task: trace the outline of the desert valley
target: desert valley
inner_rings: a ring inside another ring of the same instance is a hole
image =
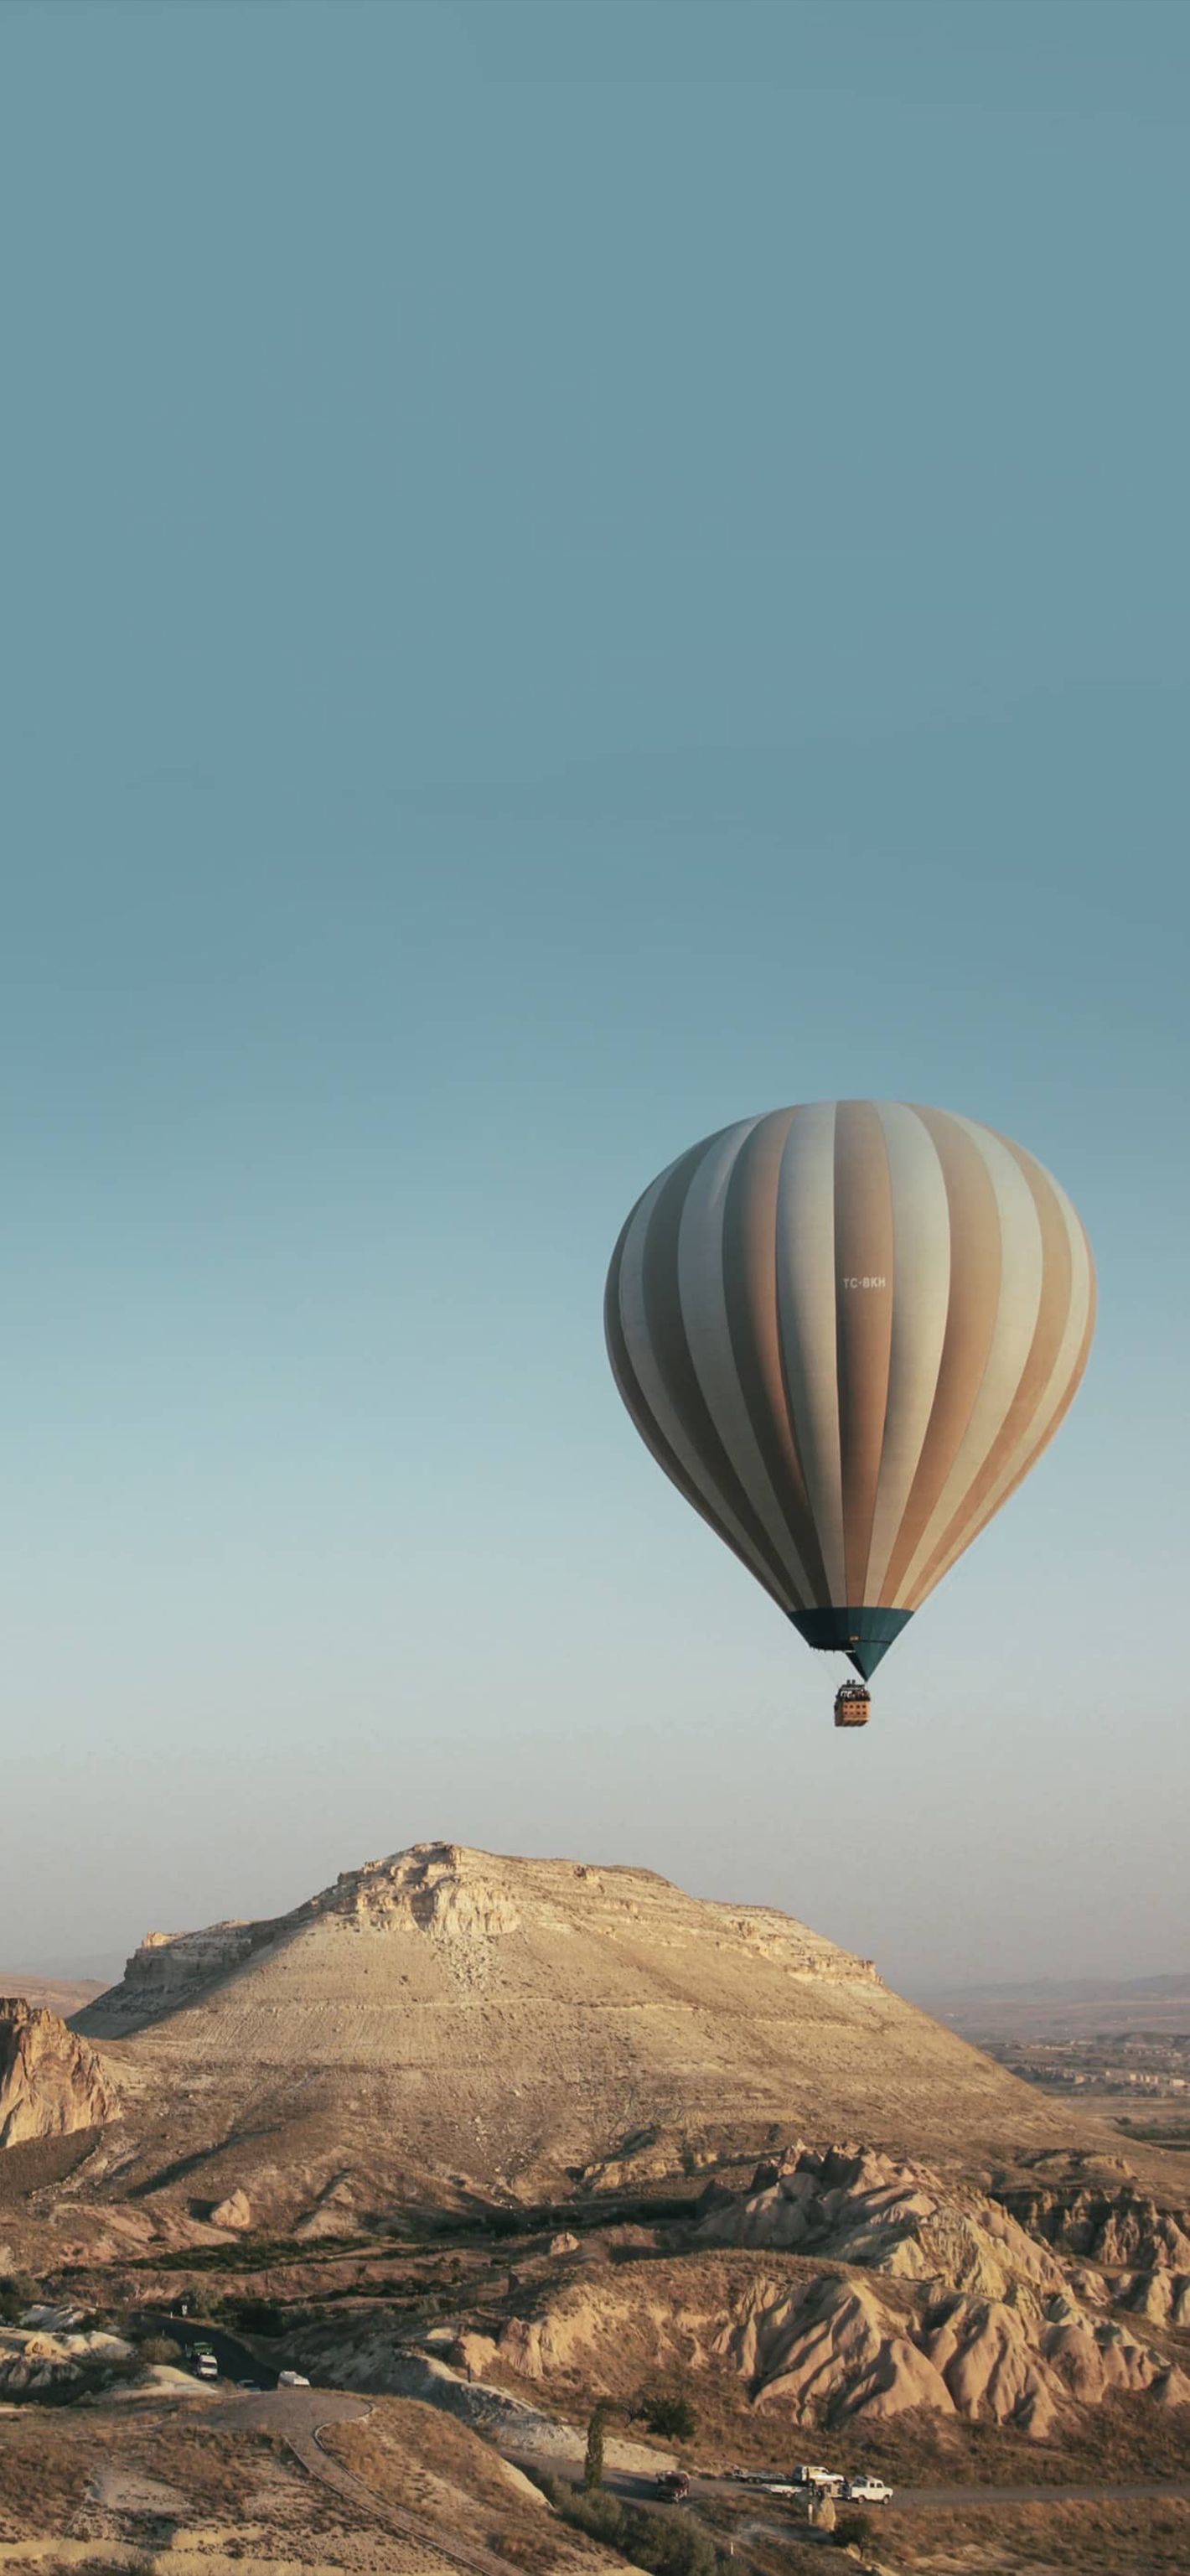
[[[146,1937],[117,1985],[63,2018],[71,1993],[0,2003],[0,2563],[155,2567],[532,2568],[756,2569],[763,2576],[850,2561],[895,2570],[1175,2569],[1190,2556],[1190,2216],[1184,2162],[1000,2064],[892,1993],[873,1966],[772,1909],[698,1901],[644,1870],[491,1856],[442,1842],[365,1864],[283,1917]],[[892,2487],[892,2503],[830,2503],[790,2478],[799,2462]],[[581,2488],[593,2417],[605,2464],[597,2491]]]

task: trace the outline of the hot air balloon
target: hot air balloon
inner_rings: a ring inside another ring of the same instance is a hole
[[[731,1124],[685,1152],[646,1189],[626,1221],[610,1264],[605,1303],[606,1338],[617,1386],[640,1435],[668,1476],[761,1584],[811,1647],[845,1653],[863,1680],[839,1691],[835,1722],[854,1727],[869,1715],[867,1679],[929,1594],[1032,1467],[1063,1419],[1085,1370],[1095,1319],[1095,1276],[1085,1230],[1062,1188],[1024,1148],[968,1117],[903,1103],[841,1101],[786,1108]]]

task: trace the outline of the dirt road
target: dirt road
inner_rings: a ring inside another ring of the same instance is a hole
[[[897,2489],[892,2505],[872,2510],[894,2515],[898,2507],[928,2510],[1016,2504],[1030,2505],[1190,2498],[1190,2479],[1164,2479],[1151,2481],[1098,2485],[957,2486]]]
[[[252,2392],[239,2392],[213,2403],[203,2420],[233,2430],[268,2430],[279,2434],[307,2472],[387,2530],[437,2555],[445,2565],[470,2571],[472,2576],[510,2576],[510,2562],[479,2546],[444,2533],[442,2528],[387,2502],[333,2458],[320,2444],[320,2431],[336,2423],[366,2420],[372,2409],[365,2400],[322,2389],[279,2387]]]

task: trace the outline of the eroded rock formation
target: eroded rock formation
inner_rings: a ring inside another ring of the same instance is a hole
[[[118,2113],[115,2093],[94,2051],[51,2011],[27,2003],[23,1998],[0,1998],[0,2148],[104,2125]]]
[[[849,2143],[819,2153],[797,2141],[778,2161],[759,2166],[747,2197],[715,2192],[697,2230],[698,2242],[817,2253],[896,2276],[1001,2299],[1020,2284],[1041,2292],[1065,2290],[1068,2276],[1059,2260],[995,2200],[949,2181],[945,2183],[930,2168]]]
[[[756,2408],[786,2410],[799,2424],[835,2427],[854,2417],[885,2418],[920,2409],[1047,2436],[1071,2409],[1095,2406],[1113,2395],[1147,2396],[1160,2405],[1190,2405],[1190,2379],[1166,2352],[1148,2347],[1108,2306],[1115,2283],[1077,2273],[993,2200],[932,2171],[850,2143],[818,2153],[799,2143],[759,2169],[744,2196],[712,2190],[694,2232],[695,2252],[678,2261],[596,2282],[587,2277],[551,2297],[537,2317],[511,2319],[500,2336],[499,2358],[518,2375],[547,2384],[613,2386],[616,2369],[643,2374],[663,2366],[730,2371]],[[1079,2292],[1084,2282],[1098,2293],[1095,2305]],[[698,2249],[731,2247],[726,2257]]]

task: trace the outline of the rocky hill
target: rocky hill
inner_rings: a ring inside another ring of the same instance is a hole
[[[283,1916],[147,1937],[118,1983],[65,2026],[49,2015],[9,2009],[8,2101],[15,2141],[0,2153],[0,2268],[11,2315],[0,2371],[25,2398],[96,2357],[48,2350],[60,2303],[117,2335],[190,2301],[326,2386],[425,2402],[547,2471],[576,2468],[595,2399],[618,2403],[617,2465],[648,2472],[658,2398],[691,2400],[705,2462],[773,2467],[797,2448],[881,2464],[896,2482],[1090,2472],[1110,2452],[1118,2477],[1185,2475],[1190,2428],[1190,2219],[1178,2160],[1164,2178],[1123,2163],[1118,2135],[1027,2086],[889,1991],[875,1969],[775,1910],[696,1900],[647,1871],[496,1857],[436,1842],[363,1866]],[[40,2284],[41,2304],[12,2316],[23,2274]],[[501,2528],[496,2490],[477,2505],[477,2528]],[[396,2478],[400,2459],[376,2452],[368,2474]]]
[[[87,2186],[135,2203],[138,2226],[220,2219],[277,2231],[342,2232],[381,2221],[401,2198],[469,2193],[529,2196],[679,2178],[730,2152],[755,2155],[771,2133],[855,2129],[898,2151],[999,2155],[1066,2135],[1050,2105],[887,1989],[874,1969],[776,1910],[696,1900],[646,1870],[507,1858],[435,1842],[365,1865],[282,1917],[147,1937],[117,1986],[77,2016],[74,2028],[101,2047],[129,2099],[117,2187],[98,2162]]]
[[[1190,2354],[1179,2340],[1154,2342],[1116,2311],[1130,2284],[1100,2266],[1074,2265],[1038,2241],[995,2198],[932,2171],[850,2143],[820,2152],[797,2143],[759,2170],[745,2195],[712,2187],[681,2251],[673,2234],[671,2260],[626,2261],[610,2275],[578,2274],[550,2291],[529,2315],[512,2315],[494,2341],[468,2340],[465,2359],[572,2405],[592,2387],[623,2396],[663,2374],[718,2379],[746,2410],[776,2411],[801,2426],[834,2429],[861,2417],[868,2425],[907,2415],[1010,2427],[1038,2442],[1078,2414],[1115,2397],[1144,2398],[1160,2410],[1190,2408]]]
[[[0,2149],[102,2126],[117,2114],[116,2092],[92,2049],[51,2012],[16,1998],[0,1998]]]

